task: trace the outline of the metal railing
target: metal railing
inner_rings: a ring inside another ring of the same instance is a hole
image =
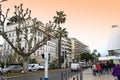
[[[66,71],[62,71],[61,74],[61,80],[70,80],[71,77],[72,79],[73,80],[83,80],[83,76],[82,69],[78,70],[80,71],[75,72],[71,72],[70,69]]]

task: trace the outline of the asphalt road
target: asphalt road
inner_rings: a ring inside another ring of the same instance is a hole
[[[42,78],[42,80],[44,80],[44,72],[41,73],[35,73],[35,74],[25,75],[20,77],[7,78],[6,80],[40,80],[40,78]],[[61,77],[61,72],[63,72],[63,78],[65,78],[66,74],[65,72],[68,71],[68,69],[61,69],[61,70],[49,71],[49,73],[48,73],[48,78],[49,80],[61,80],[62,77]],[[76,74],[75,72],[71,72],[69,71],[69,77],[70,77]],[[63,80],[64,80],[64,79]]]

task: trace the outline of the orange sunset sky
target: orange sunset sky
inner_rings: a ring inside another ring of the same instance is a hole
[[[112,25],[117,24],[119,25],[120,23],[120,0],[9,0],[2,3],[1,2],[3,11],[4,11],[8,8],[10,8],[10,15],[12,15],[14,7],[14,5],[18,5],[22,3],[23,3],[23,5],[24,9],[29,8],[31,11],[32,9],[32,17],[36,17],[37,18],[44,23],[48,22],[49,20],[53,20],[53,16],[57,15],[56,14],[56,11],[58,11],[62,10],[67,15],[67,19],[64,25],[61,26],[64,27],[65,27],[69,33],[69,37],[74,37],[76,38],[85,44],[89,46],[91,50],[95,49],[103,55],[106,55],[107,53],[108,41],[110,29]],[[1,41],[2,44],[2,38],[0,41]]]

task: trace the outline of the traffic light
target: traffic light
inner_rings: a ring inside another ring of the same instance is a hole
[[[48,61],[50,61],[50,53],[48,53]]]
[[[41,54],[42,58],[44,59],[45,58],[44,54]]]

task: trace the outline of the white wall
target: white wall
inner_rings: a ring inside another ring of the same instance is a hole
[[[111,30],[109,38],[108,46],[108,50],[113,50],[120,49],[120,26],[116,26],[118,27],[112,27]]]

